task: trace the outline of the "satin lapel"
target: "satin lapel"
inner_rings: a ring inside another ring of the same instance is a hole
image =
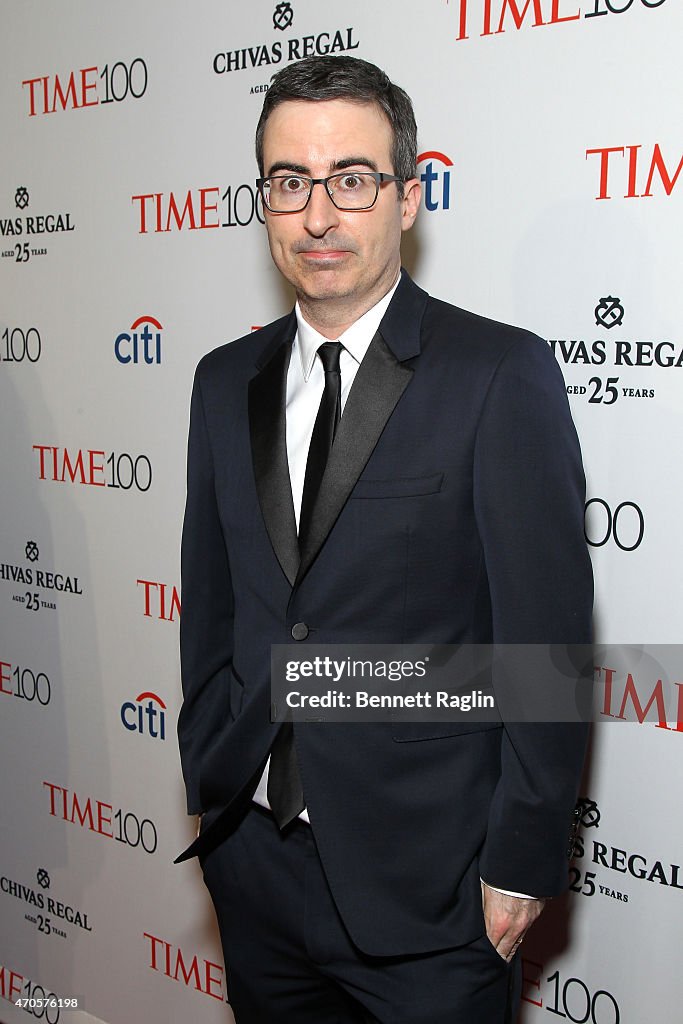
[[[298,584],[314,560],[333,526],[376,445],[388,419],[412,377],[413,370],[399,362],[378,332],[375,336],[360,366],[350,391],[327,464],[316,503],[312,522],[296,579]]]
[[[291,345],[283,341],[258,375],[251,380],[249,386],[249,421],[253,466],[257,493],[267,531],[278,561],[290,584],[294,584],[299,564],[299,553],[286,447],[286,384]]]

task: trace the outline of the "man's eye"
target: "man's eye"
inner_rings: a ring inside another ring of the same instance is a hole
[[[362,180],[358,174],[350,174],[348,175],[344,175],[340,180],[340,187],[347,191],[357,190],[362,185]]]
[[[294,192],[301,190],[304,186],[302,179],[297,177],[287,177],[281,182],[282,186],[285,191]]]

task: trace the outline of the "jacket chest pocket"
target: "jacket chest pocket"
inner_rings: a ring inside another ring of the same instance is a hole
[[[437,493],[442,489],[444,473],[435,473],[424,477],[366,480],[360,479],[356,484],[351,494],[351,499],[370,499],[416,497]]]

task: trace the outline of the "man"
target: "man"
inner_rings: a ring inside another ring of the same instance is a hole
[[[584,727],[473,721],[281,726],[270,722],[270,645],[351,643],[522,644],[589,642],[593,582],[583,534],[584,483],[580,455],[560,372],[545,343],[525,332],[481,318],[429,297],[400,268],[400,237],[415,221],[421,197],[416,168],[416,130],[410,99],[377,68],[356,58],[313,58],[289,66],[274,76],[256,133],[259,182],[272,258],[298,295],[294,313],[204,357],[197,370],[192,403],[182,564],[183,608],[181,639],[184,696],[179,733],[189,812],[203,814],[200,836],[182,856],[199,855],[222,933],[230,1001],[239,1024],[374,1022],[385,1024],[492,1024],[512,1019],[518,996],[517,948],[544,902],[565,887],[569,825],[585,748]]]

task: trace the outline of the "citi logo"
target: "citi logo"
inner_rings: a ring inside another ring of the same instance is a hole
[[[165,716],[166,706],[162,699],[152,692],[146,691],[139,694],[134,701],[127,701],[122,704],[120,713],[123,726],[128,730],[137,732],[155,739],[165,740]]]
[[[417,156],[417,165],[427,163],[420,176],[424,191],[424,204],[427,211],[432,212],[441,209],[446,210],[450,209],[451,172],[447,169],[453,166],[453,161],[446,155],[438,151],[425,151]]]
[[[114,353],[117,360],[123,364],[138,364],[142,362],[149,365],[161,364],[162,358],[162,325],[155,317],[144,315],[134,321],[130,328],[130,332],[121,332],[114,341]]]

